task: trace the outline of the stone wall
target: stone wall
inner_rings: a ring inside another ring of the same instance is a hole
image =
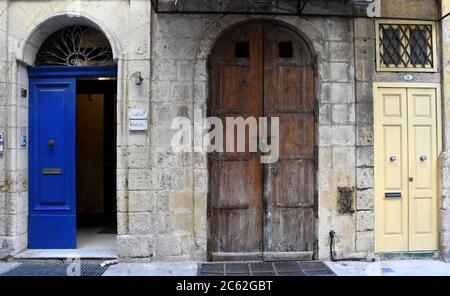
[[[26,247],[27,219],[28,208],[27,205],[27,154],[26,149],[21,148],[19,139],[22,132],[26,131],[27,119],[28,115],[27,110],[28,101],[19,95],[21,88],[27,88],[27,79],[20,83],[17,81],[16,77],[23,76],[23,72],[19,70],[13,59],[14,54],[12,52],[14,45],[8,36],[10,27],[10,11],[7,9],[10,3],[6,1],[2,1],[0,5],[0,25],[2,29],[0,31],[0,107],[0,126],[5,138],[5,152],[0,157],[0,248],[8,250],[8,253],[15,250],[21,250]]]
[[[442,98],[443,104],[443,108],[442,117],[444,122],[443,127],[443,152],[440,157],[441,173],[441,186],[440,219],[440,248],[441,258],[450,262],[450,153],[449,149],[450,137],[450,59],[450,18],[448,17],[442,21],[442,44],[443,70],[442,68],[443,92]],[[445,15],[450,12],[450,0],[442,0],[442,15]]]
[[[4,132],[6,130],[9,113],[7,107],[8,103],[7,89],[9,86],[7,82],[8,73],[7,62],[8,58],[7,55],[8,51],[7,49],[6,26],[7,14],[6,10],[7,6],[7,2],[0,2],[0,11],[4,11],[4,13],[0,14],[0,38],[0,131]],[[6,158],[4,154],[0,154],[0,237],[4,238],[0,242],[0,258],[7,255],[7,250],[11,247],[10,241],[4,239],[8,233],[7,217],[10,212],[5,204],[7,199],[6,194],[8,190],[6,187],[7,183]]]
[[[103,31],[111,43],[118,66],[117,121],[117,158],[118,216],[119,224],[118,247],[119,256],[125,257],[151,258],[154,252],[154,238],[150,230],[154,225],[144,218],[151,216],[152,208],[148,189],[151,183],[149,165],[149,134],[145,132],[137,133],[128,133],[126,114],[129,107],[139,107],[149,109],[150,85],[150,35],[151,7],[149,1],[1,1],[0,6],[0,57],[1,61],[0,92],[0,128],[5,131],[7,151],[0,159],[0,245],[9,248],[11,254],[16,254],[27,248],[28,180],[28,152],[26,147],[20,147],[21,133],[27,133],[28,125],[28,97],[21,97],[21,89],[28,89],[28,77],[26,67],[33,64],[36,51],[49,34],[63,27],[76,24],[94,26]],[[135,85],[134,73],[140,71],[144,80],[141,86]],[[136,207],[136,200],[142,198],[142,206]]]
[[[181,15],[161,15],[154,16],[152,72],[152,129],[153,139],[151,146],[153,180],[157,180],[152,191],[157,200],[158,210],[155,216],[158,220],[156,238],[156,255],[166,259],[172,257],[183,258],[198,254],[198,258],[205,259],[207,235],[206,205],[207,187],[207,164],[205,155],[195,155],[194,160],[188,155],[172,155],[169,145],[172,133],[169,128],[171,119],[178,115],[192,117],[192,108],[206,108],[208,88],[207,58],[214,43],[224,30],[237,23],[250,19],[245,16]],[[317,231],[320,258],[327,258],[329,253],[329,230],[335,230],[338,234],[338,254],[355,254],[356,216],[338,214],[338,186],[347,186],[352,187],[356,185],[356,146],[355,103],[353,25],[352,20],[336,18],[263,17],[268,20],[275,20],[289,26],[308,38],[307,41],[317,54],[317,100],[319,104],[318,132],[319,160],[318,178],[319,202],[319,220],[317,224]],[[188,242],[189,246],[183,246],[183,242]],[[159,242],[164,249],[158,249]]]
[[[357,140],[356,141],[357,162],[356,171],[357,178],[356,195],[356,251],[368,254],[373,253],[374,245],[374,154],[373,127],[374,123],[373,108],[373,81],[375,69],[375,42],[374,21],[367,19],[354,19],[355,31],[355,64],[356,70],[355,74],[356,102]]]
[[[134,0],[126,1],[0,1],[0,130],[6,132],[6,152],[0,156],[0,248],[9,248],[14,255],[27,247],[28,181],[28,148],[20,146],[21,134],[28,129],[28,99],[21,96],[21,89],[28,89],[26,66],[33,63],[35,53],[48,34],[64,26],[79,23],[95,26],[104,31],[111,42],[118,65],[117,128],[117,167],[118,253],[122,260],[206,260],[208,236],[207,203],[208,181],[206,154],[200,153],[175,154],[171,150],[171,139],[175,131],[170,128],[173,118],[180,116],[192,118],[194,109],[200,108],[206,113],[206,104],[209,92],[208,57],[214,44],[223,32],[234,24],[254,18],[276,21],[302,34],[317,57],[316,74],[316,99],[318,103],[317,133],[318,157],[317,185],[318,195],[318,219],[316,223],[317,249],[320,260],[329,258],[329,233],[332,229],[337,233],[336,252],[337,257],[362,256],[373,254],[374,237],[373,102],[373,82],[402,82],[403,73],[375,73],[375,52],[374,20],[359,18],[225,15],[191,14],[153,14],[149,1]],[[129,107],[149,109],[149,132],[129,132],[127,125],[127,111]],[[443,254],[448,254],[450,244],[447,185],[443,185],[441,211],[442,221],[441,242]],[[339,186],[355,187],[354,214],[339,214]],[[442,155],[442,184],[450,183],[450,158]],[[440,73],[416,74],[416,82],[440,82]],[[450,111],[445,108],[445,143],[448,143],[448,124]],[[134,73],[140,71],[144,79],[142,85],[135,85]],[[443,54],[447,66],[450,54],[447,49]],[[448,36],[444,34],[444,48],[449,47]],[[450,28],[446,19],[443,25],[448,35]],[[434,7],[427,7],[429,15],[435,15]],[[450,76],[445,66],[444,71],[445,77]],[[402,10],[410,10],[405,3]]]

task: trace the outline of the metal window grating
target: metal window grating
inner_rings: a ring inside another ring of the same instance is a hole
[[[219,263],[203,263],[199,265],[198,275],[203,276],[335,276],[335,274],[324,262],[316,261],[312,262],[290,261],[285,261],[283,262],[241,262]]]
[[[24,263],[0,275],[0,277],[17,276],[68,276],[70,272],[71,264],[53,263]],[[99,264],[89,263],[81,263],[80,268],[80,276],[100,276],[108,269],[108,265],[103,267]]]
[[[379,23],[378,28],[378,35],[379,41],[378,56],[381,70],[386,69],[433,69],[435,65],[434,49],[435,43],[433,31],[434,29],[433,24],[384,23],[383,23]]]

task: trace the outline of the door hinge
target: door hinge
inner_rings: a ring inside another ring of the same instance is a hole
[[[210,73],[211,67],[211,56],[209,55],[208,54],[206,64],[207,72]]]
[[[210,218],[211,216],[212,205],[211,204],[212,200],[211,202],[211,194],[209,191],[207,194],[207,204],[208,202],[207,211],[207,218]]]

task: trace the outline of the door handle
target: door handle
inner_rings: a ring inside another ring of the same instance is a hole
[[[395,156],[390,156],[390,158],[389,158],[391,162],[393,162],[397,160],[397,157]]]
[[[49,147],[51,147],[55,146],[55,141],[50,139],[46,141],[48,142],[47,143]]]
[[[427,156],[422,155],[420,158],[420,162],[421,160],[422,162],[427,160],[428,159]]]

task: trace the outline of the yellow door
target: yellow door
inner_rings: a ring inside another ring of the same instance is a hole
[[[438,170],[437,92],[437,88],[421,88],[387,87],[375,89],[375,212],[376,219],[375,228],[375,246],[376,252],[396,252],[437,250],[437,204]]]
[[[408,131],[409,163],[409,176],[412,178],[409,183],[409,251],[437,250],[437,211],[438,163],[436,103],[436,89],[416,89],[408,88]]]
[[[375,165],[375,184],[376,196],[375,201],[376,221],[375,225],[376,237],[376,251],[379,252],[387,250],[392,251],[404,251],[408,249],[408,183],[407,131],[407,93],[405,88],[380,88],[375,99],[375,119],[376,123],[375,132]]]

